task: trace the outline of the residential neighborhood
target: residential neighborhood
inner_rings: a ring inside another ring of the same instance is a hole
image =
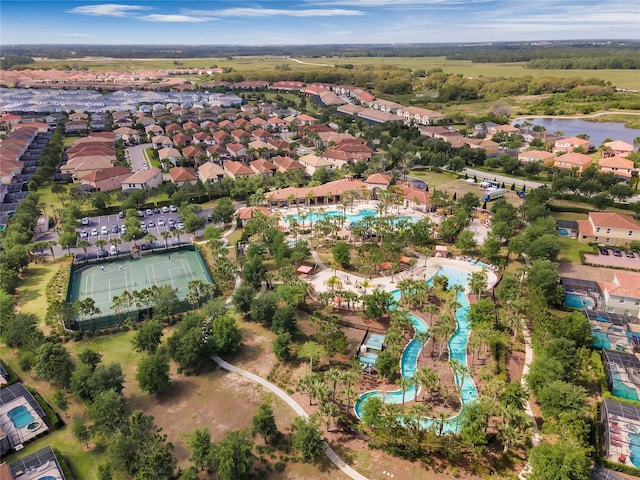
[[[600,143],[585,133],[548,132],[530,117],[513,120],[507,115],[443,114],[437,101],[416,102],[364,86],[277,77],[212,80],[233,72],[221,67],[181,68],[126,71],[3,70],[0,94],[0,272],[2,276],[0,334],[5,351],[0,366],[0,478],[9,480],[95,478],[438,478],[513,478],[532,470],[538,479],[628,478],[640,472],[640,197],[638,193],[640,143],[607,137]],[[571,454],[578,458],[569,475],[554,474]],[[438,69],[416,76],[446,80]]]

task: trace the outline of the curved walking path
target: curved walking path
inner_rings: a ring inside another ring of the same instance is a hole
[[[232,365],[221,359],[218,355],[211,358],[224,370],[241,375],[261,385],[274,393],[290,407],[295,411],[298,416],[305,418],[310,418],[307,413],[296,401],[280,388],[259,376],[245,370]],[[332,463],[344,473],[351,478],[355,480],[368,480],[368,478],[360,474],[344,462],[329,445],[325,441],[325,453]]]
[[[522,325],[522,329],[525,342],[525,360],[522,374],[521,383],[526,389],[527,387],[526,376],[529,372],[531,364],[533,360],[533,353],[531,337],[525,322],[521,319]],[[534,446],[538,445],[541,441],[541,437],[537,425],[529,400],[527,400],[525,404],[525,413],[529,416],[533,423],[533,435],[532,442]],[[529,460],[527,462],[518,476],[520,480],[525,480],[532,470]]]
[[[328,267],[323,263],[315,249],[311,250],[312,257],[314,260],[319,269],[324,270],[326,270]]]
[[[315,63],[303,61],[295,58],[289,57],[285,57],[286,59],[300,64],[307,65],[315,66],[330,67],[335,68],[335,65],[331,64],[319,63]]]

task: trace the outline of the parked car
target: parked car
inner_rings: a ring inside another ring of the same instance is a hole
[[[147,217],[148,216],[152,216],[154,212],[153,211],[152,209],[146,209],[145,213]]]
[[[178,210],[176,206],[172,205],[170,205],[169,208],[170,212],[177,212],[177,210]]]
[[[626,251],[626,256],[629,258],[635,258],[635,256],[633,252],[631,251]]]
[[[126,232],[126,226],[124,225],[122,225],[120,231],[120,232],[123,236]]]
[[[103,249],[98,249],[97,253],[97,257],[100,258],[108,256],[108,254],[107,250]]]
[[[82,230],[81,232],[80,230],[80,237],[83,238],[87,238],[89,236],[87,231],[86,230]]]
[[[107,235],[109,234],[109,230],[108,230],[107,226],[102,226],[101,229],[101,235]]]
[[[613,255],[617,257],[622,257],[622,254],[620,250],[619,249],[615,249],[613,252]]]
[[[156,207],[156,208],[153,209],[153,213],[156,214],[160,214],[161,212],[161,210],[160,209]]]
[[[168,206],[163,206],[161,210],[164,213],[168,213],[170,211]]]
[[[118,218],[123,219],[121,218],[125,218],[125,213],[122,211],[121,210],[118,214]]]
[[[85,217],[81,219],[81,224],[84,225],[89,225],[91,224],[91,220],[87,217]]]
[[[138,217],[143,218],[145,214],[144,211],[140,210],[139,212],[138,210]]]
[[[609,252],[607,248],[603,247],[599,247],[599,250],[600,254],[609,256]]]
[[[91,230],[91,236],[97,236],[98,234],[98,230],[95,228]]]
[[[181,222],[177,222],[176,225],[177,228],[181,230],[185,230],[183,229],[185,228],[183,223]]]
[[[140,227],[142,230],[146,230],[147,228],[147,226],[145,222],[141,222]]]
[[[149,227],[147,228],[155,227],[155,223],[153,221],[149,221],[147,225]]]
[[[110,248],[110,255],[115,256],[113,255],[117,255],[118,251],[116,245],[112,245]]]
[[[117,224],[113,224],[111,228],[111,232],[117,234],[119,231],[119,226]]]
[[[162,218],[159,218],[157,223],[159,227],[160,226],[164,226],[165,224],[165,219],[161,217]]]

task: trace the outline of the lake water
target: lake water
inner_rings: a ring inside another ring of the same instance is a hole
[[[623,123],[615,122],[592,122],[580,119],[544,118],[528,119],[524,117],[513,120],[512,124],[521,124],[526,120],[535,125],[540,125],[545,127],[548,133],[552,133],[556,131],[563,131],[565,137],[577,136],[577,134],[586,133],[589,137],[590,142],[596,147],[600,146],[605,138],[610,138],[614,140],[621,140],[633,144],[633,139],[640,136],[640,129],[634,129],[625,127]]]

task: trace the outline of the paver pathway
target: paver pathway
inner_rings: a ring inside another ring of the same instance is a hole
[[[527,389],[526,375],[529,373],[530,366],[533,360],[533,352],[530,333],[524,321],[522,319],[522,327],[525,344],[525,360],[523,368],[521,383]],[[538,445],[541,441],[541,439],[529,399],[525,404],[525,413],[529,416],[533,423],[533,435],[532,442],[534,446]],[[519,480],[525,480],[532,470],[529,462],[526,463],[519,475]]]
[[[310,417],[307,413],[296,401],[280,388],[257,375],[245,370],[232,365],[217,356],[211,358],[223,369],[227,371],[239,374],[261,385],[270,390],[274,393],[295,411],[298,416],[305,418]],[[327,443],[325,443],[325,453],[332,463],[348,476],[355,480],[368,480],[368,478],[359,473],[345,463]]]

